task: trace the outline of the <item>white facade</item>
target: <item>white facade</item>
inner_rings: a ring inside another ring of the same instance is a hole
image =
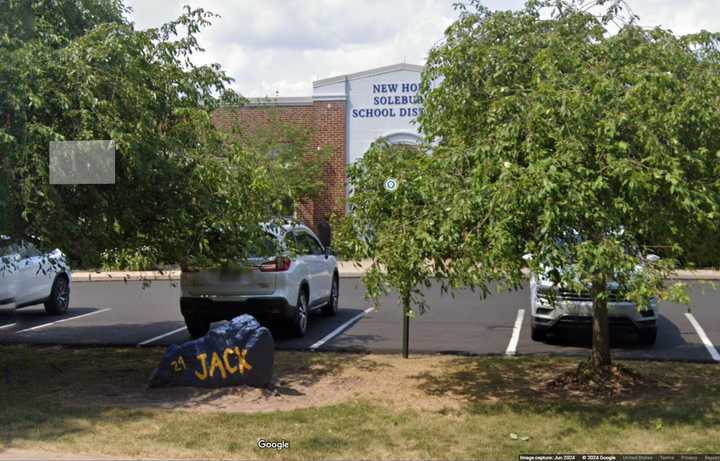
[[[320,80],[313,83],[313,101],[346,101],[346,158],[348,163],[352,163],[361,158],[374,140],[385,136],[390,142],[401,143],[415,143],[419,140],[418,127],[414,122],[422,109],[417,96],[421,78],[422,66],[407,64],[397,64],[391,66]]]

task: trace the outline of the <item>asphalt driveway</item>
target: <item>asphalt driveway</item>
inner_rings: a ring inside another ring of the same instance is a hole
[[[73,285],[71,308],[67,314],[59,317],[46,316],[41,306],[15,310],[7,308],[0,310],[0,343],[151,346],[179,343],[190,339],[178,309],[179,289],[176,282],[155,281],[145,288],[141,282],[78,282]],[[530,340],[529,321],[529,291],[525,288],[515,291],[496,293],[483,300],[479,294],[466,289],[455,292],[453,296],[441,292],[438,284],[424,291],[431,310],[411,321],[411,350],[419,352],[514,355],[532,354],[585,355],[589,353],[589,338],[580,336],[540,343]],[[311,316],[308,334],[302,339],[292,337],[283,325],[270,325],[279,349],[341,350],[398,352],[401,345],[401,312],[395,295],[382,298],[379,310],[372,310],[360,278],[342,278],[341,284],[340,313],[335,317]],[[720,290],[710,284],[694,282],[689,285],[692,302],[689,306],[661,303],[658,338],[654,347],[639,347],[633,337],[613,337],[614,354],[622,358],[715,362],[720,361],[713,353],[720,344]]]

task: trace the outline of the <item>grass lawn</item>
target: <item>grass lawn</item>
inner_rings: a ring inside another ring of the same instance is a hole
[[[708,364],[626,362],[648,379],[645,386],[620,389],[615,396],[594,397],[575,390],[546,385],[553,377],[576,366],[578,359],[432,356],[416,356],[406,360],[391,355],[277,352],[275,384],[271,389],[238,388],[215,390],[182,388],[146,389],[145,382],[164,351],[159,349],[81,348],[0,346],[0,449],[16,453],[110,457],[286,459],[516,459],[519,453],[591,452],[680,453],[720,452],[720,366]],[[289,441],[289,448],[282,451],[256,448],[258,438]]]

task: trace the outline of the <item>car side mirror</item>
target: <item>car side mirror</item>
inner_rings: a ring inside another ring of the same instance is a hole
[[[322,245],[326,248],[330,246],[332,242],[332,232],[330,224],[326,221],[322,220],[318,225],[318,231],[317,235],[319,240]]]
[[[650,262],[656,262],[660,260],[661,259],[658,255],[652,254],[650,254],[646,256],[646,259]]]

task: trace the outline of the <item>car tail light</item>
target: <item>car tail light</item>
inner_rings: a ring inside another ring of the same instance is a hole
[[[286,271],[290,268],[291,260],[287,257],[281,256],[274,259],[275,260],[268,261],[264,263],[259,266],[259,270],[262,272],[281,272]]]

